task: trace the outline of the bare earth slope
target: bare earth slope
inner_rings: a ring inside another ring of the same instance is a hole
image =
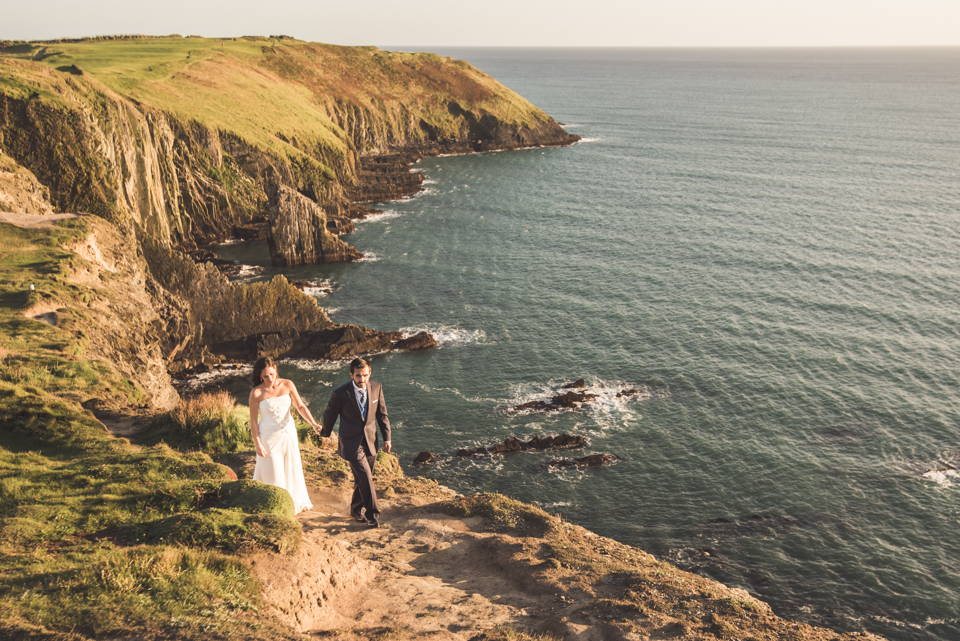
[[[379,483],[385,491],[383,528],[372,529],[349,518],[350,483],[309,487],[314,508],[298,516],[304,531],[304,546],[290,557],[264,553],[246,559],[261,582],[272,614],[301,633],[348,640],[436,638],[467,641],[528,638],[520,634],[543,635],[547,639],[593,641],[729,639],[816,641],[877,638],[865,633],[840,633],[784,620],[747,593],[680,570],[643,552],[499,495],[459,496],[442,486],[403,477],[378,466]],[[308,448],[305,460],[315,462],[332,452],[328,442],[320,453]]]

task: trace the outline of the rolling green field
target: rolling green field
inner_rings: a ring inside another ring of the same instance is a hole
[[[0,80],[22,96],[38,91],[50,99],[61,100],[72,91],[92,97],[90,92],[109,92],[214,129],[231,132],[260,147],[295,156],[317,145],[333,158],[348,153],[349,145],[343,125],[330,119],[338,104],[349,103],[389,118],[401,117],[400,107],[420,113],[441,139],[457,135],[458,117],[447,107],[451,95],[457,96],[459,109],[478,114],[491,113],[507,124],[528,125],[548,117],[529,102],[466,63],[428,53],[386,52],[373,47],[345,47],[283,39],[251,37],[218,39],[169,37],[23,45],[0,49]]]

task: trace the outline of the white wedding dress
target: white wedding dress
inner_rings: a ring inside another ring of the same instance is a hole
[[[263,399],[259,404],[259,435],[268,455],[264,457],[257,456],[253,479],[272,485],[286,489],[293,499],[295,513],[312,508],[305,483],[300,455],[296,428],[291,412],[291,397],[287,395]]]

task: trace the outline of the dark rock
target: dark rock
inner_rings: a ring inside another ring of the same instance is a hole
[[[341,217],[327,216],[326,229],[336,235],[353,233],[355,230],[355,224],[347,218]]]
[[[544,401],[532,401],[516,406],[512,411],[537,410],[543,410],[550,409],[550,405]]]
[[[527,441],[522,441],[515,437],[511,437],[496,445],[474,449],[461,449],[456,452],[457,457],[466,457],[474,455],[499,454],[510,452],[533,450],[562,449],[569,449],[586,446],[588,440],[583,437],[567,434],[563,434],[558,436],[534,437]]]
[[[338,360],[351,358],[365,354],[384,352],[390,350],[394,344],[402,335],[398,332],[381,332],[354,325],[341,325],[331,329],[307,333],[298,344],[298,348],[305,357],[317,359]]]
[[[422,350],[437,347],[440,343],[429,333],[424,331],[410,337],[401,339],[394,344],[394,348],[400,350],[411,350],[409,351]]]
[[[585,403],[589,402],[598,397],[599,395],[586,392],[570,391],[553,396],[549,401],[531,401],[514,407],[512,411],[578,409]],[[561,389],[567,389],[571,390],[587,388],[584,379],[578,379],[577,381],[563,385]]]
[[[415,194],[420,191],[424,176],[410,171],[411,166],[424,156],[415,152],[400,152],[361,157],[358,177],[359,185],[347,191],[349,196],[354,202],[377,202],[395,200]]]
[[[435,460],[435,456],[431,452],[427,451],[421,451],[413,461],[414,464],[423,464],[432,462]]]
[[[264,222],[262,223],[253,223],[242,225],[233,225],[232,232],[233,237],[245,240],[267,240],[269,233],[269,223]]]
[[[571,391],[564,394],[557,395],[551,399],[551,404],[560,408],[576,409],[581,407],[583,403],[588,402],[598,397],[598,395],[586,392],[575,392]]]
[[[555,459],[547,465],[558,467],[597,467],[612,464],[620,460],[619,456],[607,454],[593,454],[577,459]]]
[[[550,437],[552,440],[550,447],[555,449],[558,448],[575,448],[585,446],[587,443],[587,439],[581,436],[568,434],[562,434],[554,437]]]
[[[308,289],[318,290],[321,295],[331,294],[335,288],[328,283],[318,283],[310,281],[290,279],[290,284],[305,292]]]
[[[485,449],[485,452],[492,453],[501,453],[513,451],[520,451],[524,449],[523,444],[516,438],[508,438],[503,442]]]
[[[641,391],[635,388],[630,389],[621,391],[617,393],[616,398],[620,398],[633,395],[641,393],[639,392]]]

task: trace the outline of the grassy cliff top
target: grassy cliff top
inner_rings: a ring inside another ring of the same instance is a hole
[[[336,153],[350,147],[343,130],[329,118],[334,104],[346,103],[375,112],[401,105],[416,108],[439,134],[452,133],[456,115],[451,113],[450,103],[479,117],[489,114],[508,125],[527,126],[551,119],[523,98],[465,62],[428,53],[385,52],[374,47],[345,47],[279,38],[250,37],[215,39],[192,37],[165,37],[16,44],[0,48],[0,92],[22,99],[36,94],[50,100],[89,103],[82,96],[93,99],[95,94],[114,93],[150,107],[224,131],[231,132],[260,147],[290,153],[290,140],[313,141]]]

